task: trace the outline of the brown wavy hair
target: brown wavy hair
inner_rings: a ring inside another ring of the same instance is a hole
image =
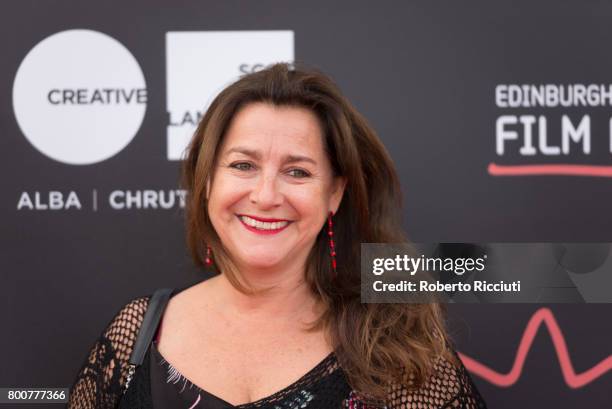
[[[186,209],[187,242],[195,264],[205,267],[206,245],[211,246],[215,270],[224,272],[234,287],[247,294],[254,290],[242,284],[235,267],[212,226],[207,210],[206,185],[212,182],[216,160],[226,131],[237,112],[247,104],[261,102],[281,106],[305,107],[315,113],[322,126],[326,151],[335,175],[345,177],[347,182],[341,203],[334,217],[334,233],[336,241],[337,277],[332,279],[326,229],[324,225],[309,255],[304,278],[314,294],[327,308],[311,329],[324,328],[333,343],[336,355],[352,387],[368,398],[385,401],[392,385],[400,384],[416,388],[432,373],[437,358],[454,359],[448,348],[441,305],[435,304],[363,304],[360,300],[360,243],[404,243],[406,239],[401,227],[402,200],[399,180],[390,156],[376,134],[363,117],[342,94],[330,78],[317,70],[285,64],[275,64],[263,70],[244,76],[226,88],[216,97],[203,117],[189,145],[183,167],[183,186],[187,190]]]

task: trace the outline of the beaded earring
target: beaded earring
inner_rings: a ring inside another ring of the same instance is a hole
[[[328,215],[328,233],[330,252],[331,260],[331,264],[333,275],[334,280],[337,276],[337,269],[336,254],[333,229],[333,222],[332,217],[334,213],[331,210]]]
[[[207,245],[206,248],[206,256],[205,263],[208,267],[212,265],[212,251],[209,245]]]

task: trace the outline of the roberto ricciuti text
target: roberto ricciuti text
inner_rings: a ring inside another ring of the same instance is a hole
[[[379,280],[373,283],[373,289],[377,292],[433,292],[468,292],[472,291],[477,292],[521,292],[521,287],[520,280],[511,282],[497,281],[499,282],[489,282],[482,280],[476,280],[471,283],[465,283],[461,282],[455,283],[442,283],[438,281],[433,282],[422,280],[418,282],[406,281],[402,281],[395,283],[385,283]]]

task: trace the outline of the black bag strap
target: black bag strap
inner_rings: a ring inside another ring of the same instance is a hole
[[[135,367],[140,366],[149,347],[154,336],[173,289],[167,288],[163,288],[155,291],[150,300],[140,329],[136,340],[135,345],[130,357],[129,363]]]

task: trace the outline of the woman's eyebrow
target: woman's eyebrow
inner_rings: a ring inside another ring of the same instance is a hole
[[[312,163],[312,164],[316,166],[317,162],[313,159],[309,157],[301,155],[287,155],[285,159],[285,163],[306,162]]]
[[[225,152],[225,156],[235,152],[236,153],[240,153],[250,157],[253,157],[254,159],[258,159],[262,156],[261,155],[258,151],[243,147],[233,147]]]
[[[243,147],[233,147],[226,152],[225,155],[228,155],[232,153],[240,153],[258,160],[260,159],[262,155],[259,151]],[[284,159],[284,163],[309,162],[316,166],[317,162],[313,159],[307,156],[301,155],[287,155]]]

